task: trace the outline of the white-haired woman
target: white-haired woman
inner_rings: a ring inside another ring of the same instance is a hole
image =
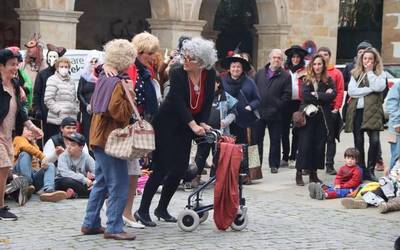
[[[383,128],[383,118],[384,116],[382,104],[384,100],[383,93],[386,87],[386,76],[383,70],[382,60],[376,49],[370,47],[364,50],[362,54],[358,57],[355,68],[351,72],[351,79],[348,86],[348,94],[350,98],[348,105],[346,116],[345,132],[353,132],[355,146],[360,152],[358,164],[363,168],[363,179],[368,180],[377,181],[374,173],[374,169],[378,158],[379,148],[379,133]],[[369,137],[368,164],[365,163],[364,142],[364,132],[367,132]]]
[[[82,134],[85,136],[87,145],[90,145],[89,140],[89,133],[91,121],[91,109],[90,102],[95,86],[96,81],[97,83],[97,77],[95,73],[95,70],[98,65],[102,64],[102,58],[103,56],[101,52],[96,50],[92,50],[86,57],[84,67],[79,81],[77,95],[78,93],[78,98],[80,103],[80,107],[82,126]]]
[[[215,87],[215,71],[212,67],[217,60],[213,42],[205,40],[202,38],[195,38],[183,44],[182,64],[173,68],[170,73],[171,89],[157,114],[154,118],[153,123],[156,135],[156,149],[153,155],[154,172],[150,177],[145,187],[141,202],[140,207],[134,214],[136,220],[147,226],[153,227],[157,225],[151,219],[149,212],[150,205],[153,197],[162,181],[164,181],[160,200],[153,214],[159,219],[161,218],[167,222],[176,222],[176,219],[168,213],[167,209],[168,205],[187,169],[189,160],[192,139],[196,136],[204,135],[206,130],[210,128],[206,123],[210,113]]]
[[[104,73],[100,73],[99,78],[92,96],[91,104],[93,114],[90,132],[90,145],[93,151],[96,161],[95,173],[96,179],[87,204],[86,215],[81,230],[83,234],[100,234],[104,233],[104,238],[120,240],[131,240],[135,239],[135,234],[123,232],[123,222],[122,215],[128,196],[129,179],[128,176],[127,161],[123,160],[107,155],[104,150],[107,139],[110,133],[115,129],[125,127],[129,122],[133,111],[123,87],[124,83],[133,95],[132,82],[129,81],[129,77],[125,72],[128,67],[133,63],[136,57],[136,50],[132,44],[128,41],[123,39],[116,39],[109,42],[105,45],[105,64],[115,68],[118,72],[117,76],[110,77],[106,77]],[[108,208],[106,214],[108,219],[106,230],[101,226],[100,211],[103,205],[106,195],[108,195]]]

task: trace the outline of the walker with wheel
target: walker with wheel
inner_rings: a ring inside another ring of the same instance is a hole
[[[199,225],[207,220],[209,216],[209,211],[214,209],[214,204],[207,204],[209,205],[202,204],[202,195],[205,189],[216,182],[218,182],[215,175],[197,188],[189,195],[187,204],[184,210],[179,215],[177,219],[179,228],[186,232],[191,232],[197,229]],[[247,209],[245,199],[243,196],[243,178],[248,174],[248,145],[244,144],[241,144],[242,150],[242,159],[238,175],[239,207],[235,218],[230,226],[233,231],[241,231],[247,227],[248,219]],[[218,167],[218,163],[220,152],[220,143],[222,135],[219,130],[213,129],[205,133],[206,135],[200,138],[196,139],[197,144],[206,143],[215,143],[215,153],[213,156],[213,162],[216,170]]]

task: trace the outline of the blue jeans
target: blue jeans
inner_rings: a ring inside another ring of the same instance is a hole
[[[395,164],[397,159],[399,158],[400,150],[400,135],[396,135],[396,143],[390,143],[391,155],[390,165],[390,169],[392,169]]]
[[[43,169],[37,170],[32,169],[32,156],[25,152],[21,152],[15,165],[14,170],[17,174],[24,176],[28,178],[30,183],[34,185],[36,190],[43,188],[44,190],[49,189],[54,189],[55,173],[55,168],[54,164],[50,163],[47,169]]]
[[[102,207],[107,194],[108,194],[108,201],[106,214],[108,218],[106,232],[114,234],[123,232],[123,225],[122,214],[127,201],[128,196],[129,180],[126,160],[123,160],[107,155],[102,148],[95,147],[93,151],[96,159],[95,168],[95,180],[94,185],[89,197],[86,210],[86,215],[83,222],[83,226],[92,229],[101,227],[100,211]]]

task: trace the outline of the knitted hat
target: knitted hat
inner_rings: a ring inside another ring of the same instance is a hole
[[[357,48],[357,52],[361,49],[365,49],[369,47],[373,47],[371,43],[367,41],[362,41],[362,42],[358,44]]]

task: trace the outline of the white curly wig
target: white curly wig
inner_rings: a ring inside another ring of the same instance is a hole
[[[114,68],[120,72],[125,71],[130,65],[134,63],[137,55],[137,51],[132,43],[125,39],[115,39],[106,43],[104,47],[105,54],[104,57],[104,62],[105,64]]]
[[[217,60],[217,52],[215,49],[215,45],[213,41],[204,39],[205,38],[200,37],[196,37],[191,39],[184,42],[182,48],[183,53],[198,61],[199,61],[200,66],[205,68],[207,69],[211,69],[214,65]]]

